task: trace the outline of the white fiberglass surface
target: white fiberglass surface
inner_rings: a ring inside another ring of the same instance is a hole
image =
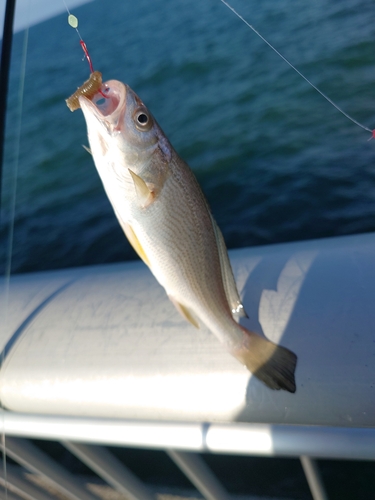
[[[148,106],[174,146],[195,172],[230,249],[242,248],[230,254],[240,294],[249,315],[242,324],[297,352],[297,393],[293,396],[267,390],[230,357],[207,330],[196,331],[180,318],[151,274],[140,263],[117,274],[116,263],[137,259],[118,224],[87,150],[86,130],[81,111],[69,112],[64,101],[88,77],[90,70],[74,30],[68,25],[66,13],[15,34],[10,79],[1,208],[0,265],[3,276],[1,344],[9,384],[1,387],[9,405],[26,410],[35,403],[34,411],[89,413],[91,404],[99,414],[110,411],[151,415],[154,407],[158,415],[257,421],[339,423],[370,426],[373,388],[372,246],[371,235],[328,243],[278,247],[262,245],[374,231],[374,141],[319,97],[220,2],[160,3],[151,12],[147,1],[128,4],[119,1],[110,9],[96,1],[72,10],[79,20],[79,33],[87,44],[94,68],[103,72],[103,80],[117,79],[130,85]],[[291,3],[258,6],[256,10],[239,2],[234,6],[281,51],[345,109],[371,128],[372,51],[374,32],[369,1],[337,7],[324,1],[295,11]],[[109,278],[87,267],[113,263]],[[34,14],[38,5],[31,0],[27,8]],[[337,406],[327,411],[332,393]]]

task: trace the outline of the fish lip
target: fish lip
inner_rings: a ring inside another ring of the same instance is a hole
[[[118,129],[125,111],[127,88],[123,83],[116,80],[111,80],[104,83],[101,88],[101,92],[97,92],[91,100],[84,96],[80,96],[79,99],[80,106],[87,121],[91,121],[93,117],[106,129],[106,131],[112,134]]]

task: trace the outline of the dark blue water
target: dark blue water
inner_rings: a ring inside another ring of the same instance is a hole
[[[80,31],[90,50],[95,68],[103,72],[104,79],[120,79],[129,84],[147,104],[179,153],[195,171],[230,248],[364,232],[375,231],[375,140],[367,141],[370,135],[344,118],[298,76],[218,0],[136,0],[96,1],[73,11],[80,19]],[[134,259],[135,255],[119,228],[90,157],[80,145],[87,144],[85,125],[81,112],[70,113],[64,101],[90,75],[76,33],[67,23],[67,16],[63,15],[31,28],[29,32],[23,98],[12,255],[12,272],[32,271]],[[298,3],[288,0],[233,0],[233,5],[267,38],[311,80],[351,115],[370,128],[375,128],[375,10],[372,0],[320,0]],[[22,56],[25,44],[24,33],[18,33],[14,42],[8,120],[0,247],[0,270],[4,270],[11,218],[12,180],[15,171]]]

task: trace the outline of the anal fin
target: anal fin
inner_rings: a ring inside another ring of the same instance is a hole
[[[183,318],[192,324],[195,328],[199,329],[199,324],[192,314],[188,308],[180,303],[172,297],[173,296],[168,295],[169,298]]]

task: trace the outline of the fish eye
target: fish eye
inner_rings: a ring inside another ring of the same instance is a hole
[[[138,122],[138,123],[143,124],[141,125],[147,124],[148,120],[148,118],[146,114],[142,113],[140,113],[137,118]]]
[[[141,131],[149,131],[152,125],[152,119],[148,112],[143,107],[142,109],[138,109],[134,116],[136,128]]]

